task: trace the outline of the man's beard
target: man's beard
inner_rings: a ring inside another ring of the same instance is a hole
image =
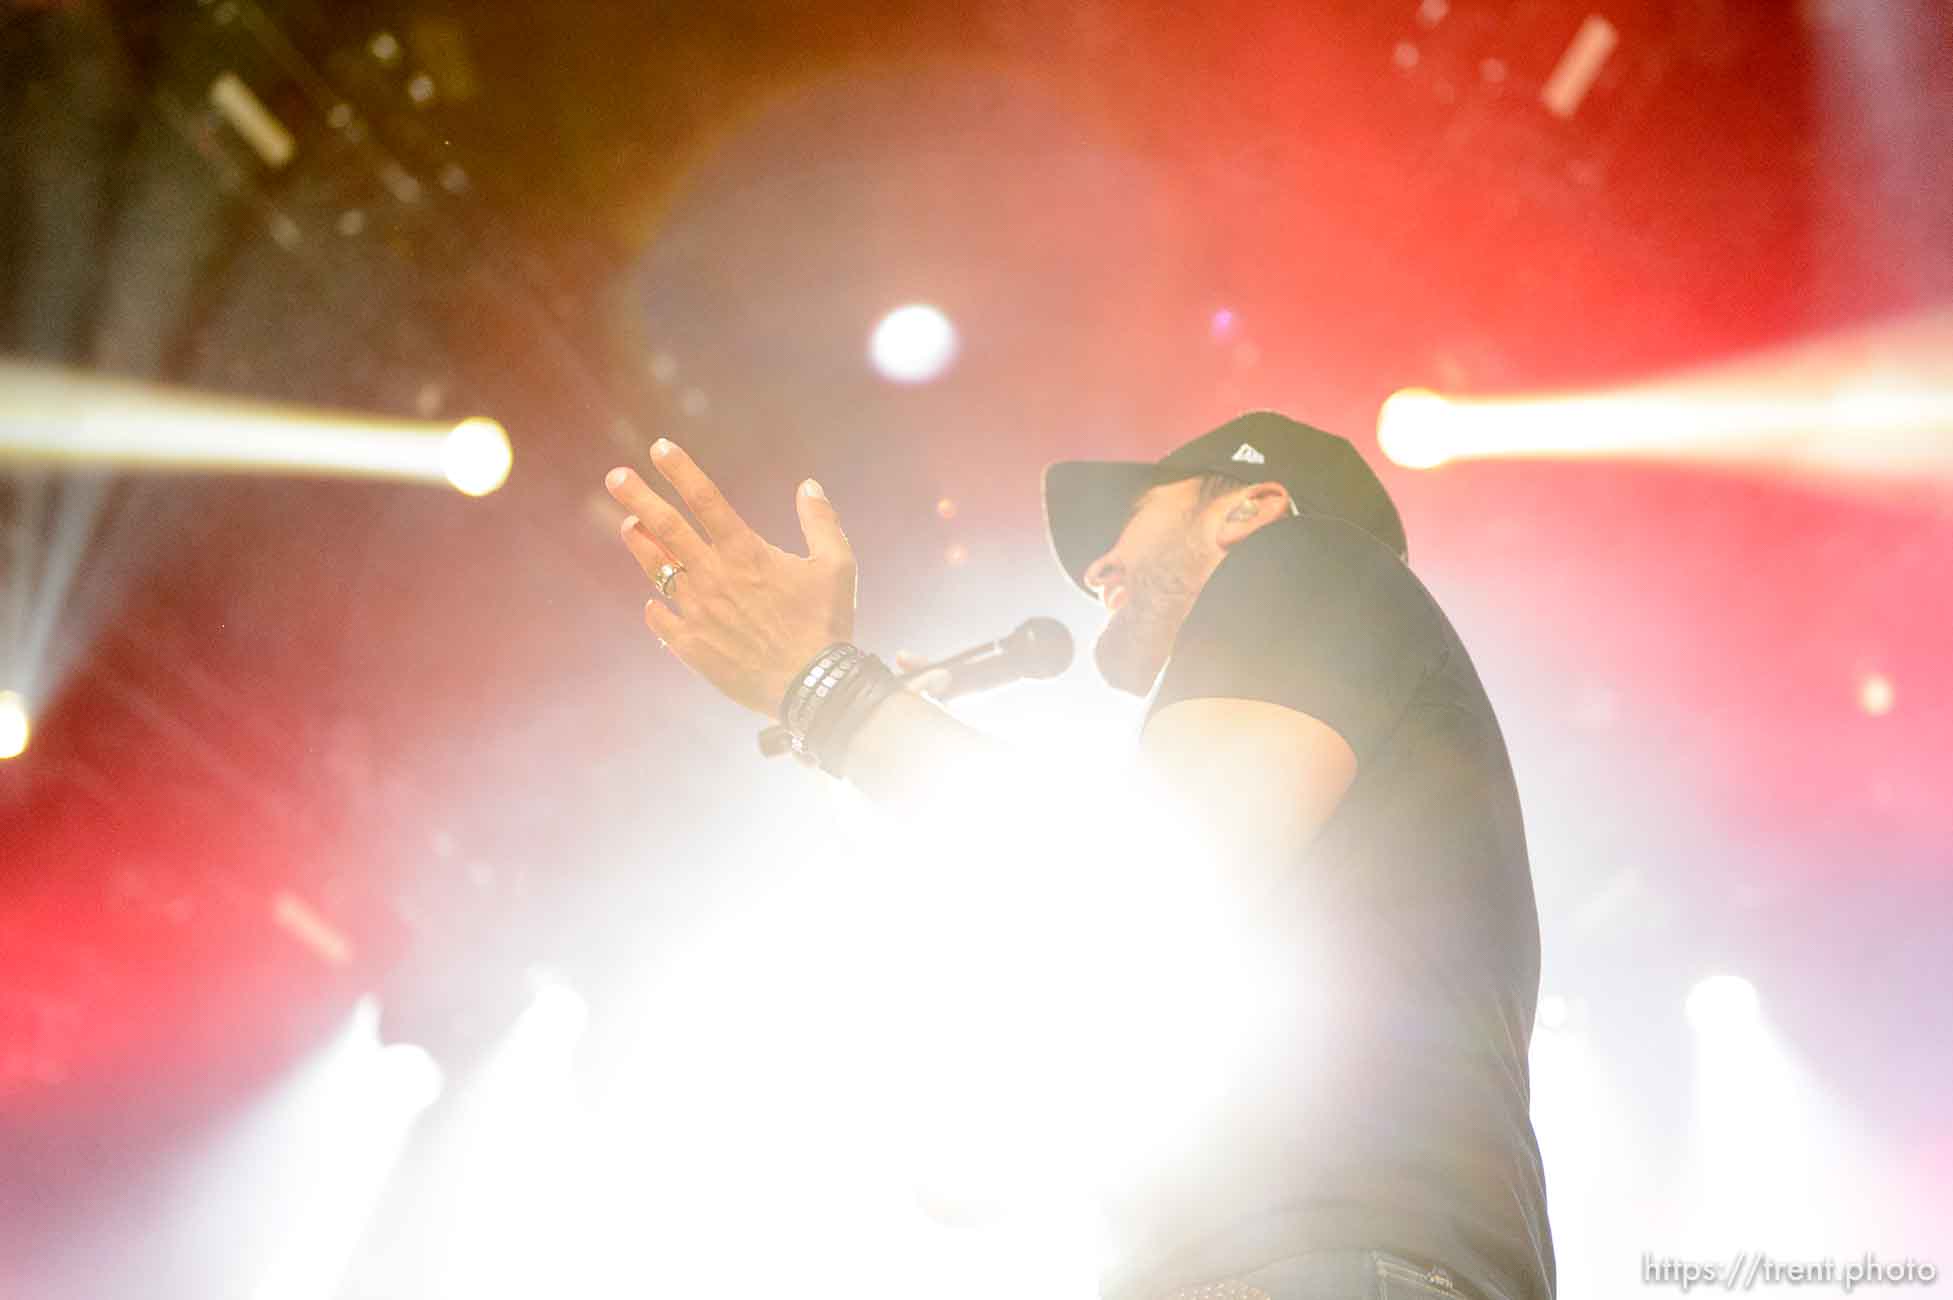
[[[1141,697],[1150,693],[1172,650],[1180,628],[1197,594],[1192,576],[1199,557],[1190,546],[1133,567],[1129,577],[1126,602],[1112,614],[1095,645],[1094,656],[1100,675],[1112,688]]]

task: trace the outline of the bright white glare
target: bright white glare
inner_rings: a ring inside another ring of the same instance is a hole
[[[1142,811],[1160,805],[1132,768],[1131,731],[1143,704],[1102,690],[1084,665],[1068,678],[959,701],[958,712],[1013,742],[1011,770],[949,773],[913,830],[887,836],[883,812],[846,799],[863,821],[831,860],[800,862],[759,895],[745,889],[714,924],[695,926],[689,952],[671,955],[611,1117],[599,1128],[616,1170],[587,1179],[623,1232],[655,1220],[671,1244],[658,1265],[710,1294],[727,1253],[741,1255],[743,1293],[794,1286],[793,1271],[820,1274],[848,1241],[873,1236],[878,1272],[906,1255],[930,1262],[932,1276],[984,1280],[942,1294],[1091,1295],[1096,1272],[1093,1182],[1130,1178],[1210,1121],[1223,1091],[1262,1063],[1256,1050],[1316,1051],[1309,1004],[1267,1005],[1326,982],[1288,962],[1277,979],[1223,883],[1221,841],[1190,844]],[[863,1275],[853,1263],[854,1295],[905,1295],[913,1280]],[[758,1233],[787,1261],[779,1280],[740,1246]],[[1116,822],[1079,813],[1115,803],[1142,810]]]
[[[1685,1010],[1688,1021],[1699,1034],[1710,1035],[1738,1030],[1757,1022],[1758,998],[1754,985],[1740,976],[1721,974],[1703,979],[1692,988],[1686,999]]]
[[[1534,1035],[1530,1056],[1532,1118],[1552,1199],[1552,1224],[1562,1295],[1611,1296],[1617,1294],[1618,1246],[1623,1235],[1650,1231],[1645,1206],[1659,1195],[1659,1165],[1650,1159],[1650,1146],[1634,1132],[1623,1089],[1605,1053],[1585,1034],[1569,1030]]]
[[[913,862],[897,867],[851,849],[798,862],[764,890],[748,890],[691,926],[681,944],[657,955],[622,1058],[592,1125],[591,1165],[579,1178],[601,1238],[636,1243],[648,1222],[659,1225],[659,1249],[639,1292],[682,1295],[833,1294],[808,1280],[842,1275],[835,1256],[872,1229],[875,1245],[851,1261],[852,1293],[869,1298],[903,1293],[877,1284],[885,1274],[913,1279],[929,1261],[926,1252],[939,1233],[912,1205],[897,1144],[904,1111],[921,1098],[912,1084],[943,1010],[913,994],[925,1018],[912,1025],[906,1018],[918,975],[906,965],[908,913],[921,884]]]
[[[1538,1024],[1543,1028],[1550,1031],[1562,1028],[1567,1024],[1569,1013],[1567,1000],[1562,995],[1550,994],[1540,998],[1537,1015]]]
[[[452,1189],[445,1194],[439,1234],[441,1269],[434,1295],[494,1300],[564,1291],[584,1294],[592,1289],[570,1275],[569,1222],[578,1207],[565,1190],[577,1181],[571,1158],[580,1121],[572,1074],[575,1052],[589,1019],[586,1000],[553,971],[530,971],[531,999],[458,1098],[443,1136],[442,1167]]]
[[[382,1046],[376,1068],[385,1094],[406,1114],[416,1114],[432,1105],[440,1096],[444,1086],[443,1071],[428,1050],[414,1044],[398,1043]]]
[[[1702,981],[1691,995],[1695,1111],[1689,1133],[1687,1184],[1674,1200],[1680,1214],[1674,1238],[1682,1252],[1727,1259],[1737,1250],[1771,1249],[1766,1242],[1794,1243],[1811,1258],[1856,1258],[1870,1241],[1905,1235],[1929,1220],[1892,1165],[1897,1149],[1888,1146],[1864,1113],[1883,1094],[1855,1089],[1849,1098],[1828,1091],[1822,1076],[1841,1077],[1831,1070],[1813,1072],[1771,1018],[1760,1011],[1755,989],[1745,980],[1725,975]],[[1644,1242],[1623,1243],[1628,1253],[1645,1249]]]
[[[1694,1202],[1687,1217],[1688,1248],[1721,1251],[1773,1239],[1812,1241],[1834,1228],[1838,1209],[1821,1205],[1819,1188],[1850,1185],[1851,1179],[1824,1179],[1818,1166],[1821,1133],[1816,1095],[1757,1012],[1755,989],[1739,977],[1719,976],[1698,983],[1689,1000],[1690,1020],[1695,1026]]]
[[[1942,312],[1839,335],[1612,390],[1467,398],[1408,388],[1390,396],[1379,411],[1378,440],[1388,458],[1411,469],[1469,458],[1632,458],[1756,469],[1800,476],[1903,484],[1953,480],[1953,312]]]
[[[872,333],[869,350],[871,361],[878,372],[893,382],[911,384],[927,382],[941,374],[953,360],[958,346],[957,332],[946,316],[934,306],[918,303],[897,308],[884,316]]]
[[[445,477],[459,491],[470,496],[483,496],[495,491],[506,482],[512,467],[512,449],[506,433],[497,422],[481,417],[472,417],[457,424],[444,440],[442,458]]]
[[[1231,879],[1222,842],[1201,833],[1181,815],[1175,792],[1158,788],[1116,728],[1065,738],[1062,686],[1052,684],[965,702],[978,725],[1016,738],[1008,765],[983,761],[941,776],[928,812],[908,821],[932,829],[930,862],[916,865],[910,836],[863,849],[888,853],[927,892],[905,900],[915,947],[902,958],[919,1041],[940,1041],[936,1093],[962,1098],[921,1123],[938,1180],[975,1190],[975,1202],[1013,1203],[1089,1168],[1114,1179],[1129,1175],[1210,1120],[1223,1092],[1263,1050],[1297,1050],[1317,1022],[1312,996],[1332,996],[1333,979],[1303,979],[1243,912],[1243,884]],[[1014,711],[1037,717],[1019,728],[995,725]],[[1118,818],[1094,818],[1080,809],[1120,807]],[[1009,962],[994,958],[999,942],[1009,945]],[[1169,1054],[1154,1049],[1167,1039],[1179,1045]]]
[[[24,698],[15,691],[0,691],[0,760],[15,758],[25,751],[31,736],[31,722]]]
[[[518,1023],[516,1033],[534,1038],[567,1056],[580,1038],[587,1024],[589,1011],[586,1000],[560,976],[549,970],[538,968],[530,973],[530,982],[534,992],[531,1004]]]

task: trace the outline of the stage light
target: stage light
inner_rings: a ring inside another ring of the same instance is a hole
[[[1720,974],[1703,979],[1692,988],[1686,999],[1685,1012],[1688,1020],[1698,1033],[1709,1035],[1739,1030],[1756,1024],[1758,1015],[1758,997],[1753,984],[1739,976]]]
[[[31,736],[31,723],[25,701],[21,695],[13,691],[0,691],[0,760],[11,759],[23,753],[27,747]]]
[[[1578,1011],[1569,1004],[1567,1028],[1533,1035],[1529,1057],[1533,1123],[1548,1186],[1552,1188],[1553,1235],[1560,1259],[1560,1292],[1564,1295],[1616,1295],[1614,1275],[1606,1270],[1618,1257],[1611,1248],[1636,1220],[1660,1172],[1651,1159],[1651,1148],[1634,1129],[1624,1086],[1631,1079],[1620,1075],[1614,1062],[1582,1033],[1572,1031]],[[1550,996],[1541,1003],[1543,1018]]]
[[[935,307],[925,304],[911,304],[896,309],[887,314],[875,328],[870,340],[870,358],[876,370],[886,378],[897,383],[918,384],[933,379],[943,372],[954,358],[958,344],[956,331],[946,316]]]
[[[1688,996],[1689,1019],[1694,1029],[1694,1116],[1690,1132],[1690,1189],[1684,1183],[1687,1227],[1678,1245],[1706,1256],[1740,1249],[1769,1236],[1815,1242],[1842,1224],[1848,1201],[1864,1198],[1863,1184],[1847,1201],[1826,1204],[1822,1189],[1851,1186],[1859,1179],[1835,1177],[1832,1163],[1841,1153],[1831,1121],[1837,1117],[1819,1086],[1759,1011],[1756,990],[1745,979],[1725,974],[1702,980]]]
[[[443,1221],[434,1256],[443,1262],[432,1294],[483,1297],[534,1295],[550,1291],[547,1279],[561,1277],[570,1240],[566,1235],[576,1193],[570,1189],[580,1114],[573,1078],[575,1050],[589,1017],[586,1001],[558,975],[538,967],[527,972],[530,1001],[474,1071],[452,1103],[437,1147],[445,1181]]]
[[[418,1119],[443,1091],[442,1071],[429,1054],[417,1046],[380,1044],[378,1004],[370,997],[361,999],[336,1039],[259,1109],[253,1122],[273,1129],[225,1158],[258,1169],[277,1168],[280,1186],[271,1193],[290,1205],[274,1230],[263,1272],[250,1293],[254,1300],[327,1300],[337,1294]]]
[[[1378,441],[1389,459],[1411,469],[1470,458],[1631,459],[1764,471],[1782,475],[1901,488],[1953,480],[1953,314],[1942,311],[1610,390],[1469,398],[1410,388],[1393,394],[1379,410]]]
[[[1881,674],[1870,674],[1861,681],[1859,691],[1859,704],[1868,716],[1879,717],[1888,714],[1895,704],[1895,689],[1890,679]]]
[[[588,1006],[586,1000],[560,976],[544,968],[535,968],[528,974],[534,997],[518,1024],[517,1032],[530,1035],[546,1043],[556,1044],[556,1049],[567,1055],[581,1036],[588,1020]]]
[[[447,479],[456,489],[469,496],[482,496],[497,490],[506,482],[512,467],[512,449],[506,433],[496,421],[474,416],[459,422],[446,437],[442,453],[443,470]]]
[[[439,1099],[445,1084],[443,1071],[428,1050],[414,1044],[396,1043],[383,1046],[378,1052],[376,1067],[381,1089],[387,1099],[387,1108],[403,1115],[417,1115]]]
[[[0,361],[0,463],[65,466],[98,465],[139,472],[273,473],[306,476],[348,476],[451,484],[475,496],[491,491],[505,480],[512,460],[505,433],[491,420],[480,418],[450,422],[344,412],[257,401],[120,380],[57,367]]]
[[[1446,438],[1452,420],[1451,403],[1436,393],[1426,389],[1411,388],[1393,393],[1383,404],[1379,417],[1378,435],[1380,448],[1391,461],[1407,468],[1424,469],[1436,467],[1449,459]]]

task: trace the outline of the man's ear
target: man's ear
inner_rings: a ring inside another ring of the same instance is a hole
[[[1270,481],[1250,486],[1231,499],[1221,517],[1215,536],[1216,541],[1223,550],[1230,548],[1266,525],[1289,515],[1289,496],[1282,484]]]

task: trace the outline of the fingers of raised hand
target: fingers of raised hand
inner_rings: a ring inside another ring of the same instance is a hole
[[[637,527],[674,559],[689,566],[701,563],[708,548],[679,512],[654,491],[632,470],[620,467],[611,471],[605,478],[606,486],[614,499],[631,511],[637,522]],[[646,569],[648,575],[665,561],[661,557]],[[626,540],[628,545],[632,529],[626,528]]]
[[[644,527],[637,516],[625,518],[620,528],[620,534],[625,545],[647,578],[657,582],[662,571],[667,564],[679,563]]]
[[[796,493],[796,506],[810,558],[840,568],[852,568],[854,559],[851,546],[840,523],[837,511],[816,480],[806,479]]]
[[[651,449],[653,464],[673,486],[714,544],[743,546],[757,540],[747,524],[726,499],[714,482],[700,470],[688,454],[667,439],[660,439]]]
[[[683,618],[660,600],[654,598],[647,601],[644,610],[645,622],[666,648],[678,653],[677,641],[684,627]]]

